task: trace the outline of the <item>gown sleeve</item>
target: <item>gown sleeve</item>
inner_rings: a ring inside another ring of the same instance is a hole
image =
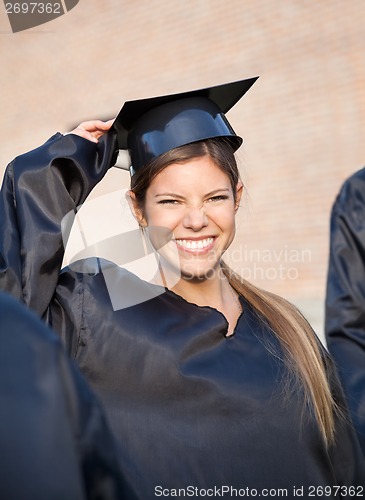
[[[339,375],[347,398],[350,411],[360,442],[362,449],[365,455],[365,168],[350,178],[343,186],[333,206],[331,218],[331,232],[329,266],[327,281],[326,308],[326,320],[325,329],[328,348],[337,364]]]
[[[75,213],[93,188],[102,178],[113,163],[116,155],[116,137],[114,132],[110,131],[97,144],[73,134],[64,136],[58,133],[52,137],[42,146],[13,160],[6,169],[0,199],[0,289],[9,293],[23,302],[40,316],[44,317],[56,287],[64,252],[64,246],[71,228],[69,223],[62,227],[62,219],[72,221],[73,217],[63,218],[70,213]]]
[[[332,464],[336,481],[336,485],[342,485],[348,488],[365,486],[365,461],[353,426],[350,417],[344,393],[333,358],[326,352],[324,352],[324,361],[326,366],[328,379],[330,383],[332,394],[337,407],[335,414],[335,429],[334,442],[328,449]]]

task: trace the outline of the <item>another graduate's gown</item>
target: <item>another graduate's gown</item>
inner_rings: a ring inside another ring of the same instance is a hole
[[[302,389],[293,387],[289,394],[283,391],[287,375],[281,350],[274,336],[242,297],[243,312],[231,337],[226,337],[227,323],[222,314],[210,307],[197,307],[167,289],[146,301],[127,308],[113,309],[102,264],[90,272],[69,269],[59,273],[63,252],[60,222],[65,214],[80,205],[111,164],[115,138],[109,134],[96,145],[78,136],[57,134],[43,146],[14,160],[7,169],[1,202],[1,251],[0,286],[10,291],[38,313],[59,333],[67,349],[103,403],[119,446],[121,467],[137,497],[146,500],[158,497],[192,496],[264,496],[272,488],[271,496],[315,498],[324,494],[320,487],[328,486],[326,498],[349,498],[349,486],[355,487],[355,493],[364,495],[365,474],[364,465],[352,428],[345,418],[336,420],[336,443],[328,448],[324,445],[311,410],[303,407]],[[114,268],[113,276],[121,290],[142,293],[150,286],[128,272]],[[335,398],[342,407],[342,394],[328,356],[323,352]]]
[[[344,182],[332,207],[331,218],[330,248],[327,281],[325,333],[329,350],[337,364],[340,379],[343,385],[352,419],[365,457],[365,287],[365,167],[352,175]]]
[[[38,317],[23,305],[6,294],[0,292],[0,499],[5,500],[116,500],[123,498],[135,498],[120,474],[115,440],[106,424],[101,406],[62,347],[60,340]]]

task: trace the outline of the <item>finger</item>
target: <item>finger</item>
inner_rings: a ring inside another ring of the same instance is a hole
[[[105,121],[99,120],[95,120],[84,122],[79,126],[81,126],[87,130],[91,132],[92,131],[100,130],[104,131],[109,130],[114,121],[112,118],[111,120]]]
[[[79,125],[73,130],[70,132],[80,136],[81,136],[94,142],[98,142],[98,138],[105,134],[111,127],[115,119],[112,119],[107,121],[97,120],[92,120],[83,122]]]
[[[89,140],[96,143],[98,142],[97,138],[90,132],[86,130],[85,130],[81,125],[69,133],[74,134]]]
[[[106,121],[101,121],[101,129],[102,127],[105,131],[105,129],[109,129],[111,127],[115,120],[115,118],[111,118],[113,119],[110,119]]]
[[[95,124],[96,128],[97,129],[93,132],[94,136],[99,137],[100,137],[106,133],[111,127],[114,121],[115,120],[110,120],[106,122],[99,122]]]
[[[83,136],[84,137],[89,140],[96,143],[98,142],[98,138],[95,133],[88,133]]]

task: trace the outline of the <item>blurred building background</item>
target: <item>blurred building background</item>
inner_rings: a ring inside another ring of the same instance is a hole
[[[316,2],[305,0],[233,0],[229,3],[216,0],[81,0],[74,9],[54,21],[13,35],[4,7],[0,6],[0,32],[1,172],[13,157],[39,145],[56,131],[65,132],[84,119],[114,117],[125,100],[189,90],[260,75],[260,79],[228,116],[236,131],[244,137],[245,143],[238,155],[243,179],[248,191],[239,216],[237,239],[228,256],[231,265],[246,278],[293,301],[307,316],[318,333],[322,335],[330,208],[344,179],[365,164],[365,51],[364,44],[365,0],[323,0]],[[113,168],[92,194],[94,200],[127,186],[128,175]],[[93,232],[98,225],[92,215]]]

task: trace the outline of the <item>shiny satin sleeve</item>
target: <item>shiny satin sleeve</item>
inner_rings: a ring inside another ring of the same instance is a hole
[[[17,158],[7,167],[1,192],[0,203],[0,289],[6,291],[22,301],[41,316],[45,314],[56,288],[64,252],[64,246],[71,228],[61,226],[63,218],[68,214],[76,211],[96,184],[100,181],[112,164],[115,156],[116,142],[114,133],[108,133],[96,144],[73,134],[66,135],[56,134],[40,147]]]
[[[365,455],[365,168],[346,181],[341,190],[332,209],[330,251],[327,282],[325,331],[328,347],[337,364],[339,375],[345,391],[350,411],[360,442],[362,449]]]
[[[328,449],[337,485],[356,486],[365,486],[365,463],[361,448],[355,431],[350,419],[348,407],[344,393],[333,358],[329,356],[328,352],[323,352],[323,357],[332,394],[337,407],[335,414],[335,428],[334,443]]]

